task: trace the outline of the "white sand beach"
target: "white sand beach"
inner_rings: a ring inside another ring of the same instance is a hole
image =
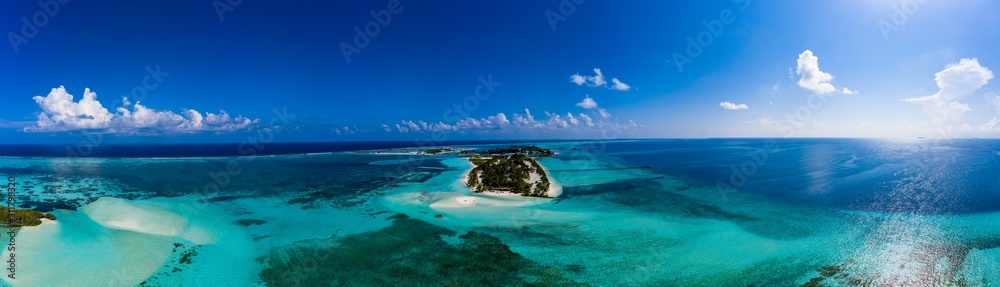
[[[545,173],[549,179],[550,185],[547,191],[547,195],[551,198],[555,198],[562,194],[563,189],[561,185],[552,177],[552,173],[548,172],[548,171],[543,164],[539,163],[539,165]]]

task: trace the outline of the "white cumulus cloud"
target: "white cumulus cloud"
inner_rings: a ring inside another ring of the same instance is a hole
[[[853,95],[859,93],[855,90],[851,90],[846,87],[843,87],[841,91],[842,94]]]
[[[820,70],[818,64],[818,57],[814,56],[812,51],[806,50],[798,56],[796,73],[801,77],[798,82],[798,85],[803,88],[811,91],[817,94],[824,94],[832,92],[836,90],[834,86],[829,82],[833,80],[833,76]]]
[[[607,87],[608,89],[622,91],[627,91],[631,90],[631,86],[616,78],[611,78],[611,84],[610,86],[600,68],[593,68],[594,75],[590,76],[578,74],[574,74],[570,76],[570,81],[577,85],[585,85],[592,87]]]
[[[32,130],[47,131],[66,129],[97,129],[109,127],[113,116],[97,99],[97,95],[88,88],[85,89],[82,99],[78,102],[74,102],[73,96],[66,91],[64,86],[52,89],[47,96],[36,96],[32,98],[43,110],[37,117],[37,126],[27,128]]]
[[[618,79],[616,78],[612,78],[612,85],[610,88],[614,90],[624,91],[628,91],[632,88],[630,86],[622,82]]]
[[[594,125],[592,118],[585,114],[581,114],[583,113],[579,114],[580,121],[583,123],[588,127],[593,127]]]
[[[748,109],[748,105],[741,103],[742,104],[737,104],[730,102],[726,101],[724,102],[720,102],[718,105],[724,109],[729,110],[739,110]]]
[[[977,59],[962,58],[958,63],[948,64],[943,70],[935,73],[935,78],[939,91],[932,95],[921,97],[904,99],[904,101],[919,105],[937,122],[959,118],[966,112],[972,110],[967,103],[962,103],[958,100],[972,93],[988,83],[993,77],[992,71],[980,65]]]
[[[601,116],[601,117],[606,118],[610,118],[611,116],[611,114],[606,111],[608,110],[601,108],[596,109]]]
[[[586,76],[578,74],[571,75],[571,82],[576,83],[574,84],[581,85],[586,84],[589,86],[597,87],[598,86],[605,86],[607,83],[603,75],[603,74],[599,68],[595,68],[594,71],[595,75],[591,76]]]
[[[597,114],[604,118],[610,118],[611,114],[605,109],[599,107],[597,103],[593,99],[586,95],[584,99],[580,102],[575,104],[576,106],[587,109],[595,110]]]
[[[587,109],[592,109],[597,107],[598,105],[593,99],[588,96],[590,95],[586,95],[584,99],[580,102],[576,104],[576,106]]]
[[[197,132],[206,131],[225,132],[246,129],[258,123],[260,120],[246,118],[242,116],[232,117],[223,110],[218,114],[208,113],[204,114],[192,109],[185,109],[180,115],[171,111],[150,109],[138,102],[133,104],[126,99],[122,99],[126,106],[132,104],[132,110],[119,106],[113,114],[98,101],[96,93],[87,88],[79,101],[74,101],[73,96],[67,92],[64,86],[52,89],[47,96],[36,96],[32,98],[42,110],[37,116],[36,124],[23,128],[27,132],[52,132],[82,130],[94,130],[106,133],[134,134],[149,133]]]
[[[597,86],[605,86],[607,83],[600,69],[596,68],[594,70],[595,74],[594,76],[588,77],[588,81],[592,83],[592,85]]]

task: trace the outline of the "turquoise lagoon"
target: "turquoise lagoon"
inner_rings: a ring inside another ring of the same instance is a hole
[[[37,227],[22,228],[16,236],[16,277],[1,284],[24,286],[1000,286],[1000,160],[1000,141],[957,140],[952,142],[826,139],[798,140],[720,139],[537,143],[558,152],[557,156],[539,160],[563,191],[556,199],[541,199],[472,195],[460,182],[470,163],[454,155],[430,156],[382,155],[342,152],[244,157],[166,158],[0,158],[0,173],[18,178],[20,205],[53,212],[59,218]],[[457,204],[456,198],[476,197],[475,206]]]

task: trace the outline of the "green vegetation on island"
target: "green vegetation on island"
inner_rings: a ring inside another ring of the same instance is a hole
[[[533,146],[517,146],[505,148],[496,148],[483,151],[471,150],[465,150],[460,152],[459,155],[468,157],[481,156],[487,156],[506,155],[519,154],[531,157],[545,157],[554,155],[555,153],[551,150],[532,145]]]
[[[31,226],[36,226],[41,224],[41,219],[43,218],[51,220],[56,220],[55,216],[50,213],[44,213],[28,209],[16,209],[11,212],[8,208],[1,206],[0,207],[0,226],[10,227]]]
[[[364,151],[351,151],[354,153],[386,155],[433,155],[456,154],[464,150],[463,149],[448,147],[429,147],[425,148],[420,147],[416,148],[394,148],[374,150]]]
[[[489,154],[491,158],[471,157],[470,160],[475,166],[469,173],[467,185],[475,192],[493,191],[508,192],[524,196],[549,197],[548,191],[551,184],[545,171],[535,159],[528,155],[544,156],[553,155],[552,151],[532,146],[503,149],[493,149],[478,155]]]
[[[438,148],[434,148],[423,150],[421,154],[428,155],[438,155],[443,154],[456,153],[460,151],[459,149],[447,147],[440,147]]]

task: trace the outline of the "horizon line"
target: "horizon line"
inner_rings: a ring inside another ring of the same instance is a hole
[[[797,137],[751,137],[736,136],[732,137],[643,137],[607,139],[595,138],[579,138],[557,139],[547,138],[525,139],[467,139],[445,140],[428,146],[446,145],[450,142],[468,142],[473,143],[482,142],[486,143],[495,142],[563,142],[586,141],[604,141],[609,142],[631,140],[700,140],[723,139],[741,139],[764,140],[768,139],[779,140],[806,139],[855,139],[878,140],[965,140],[973,139],[992,140],[1000,140],[1000,137],[993,138],[977,137],[949,137],[945,138],[921,137],[855,137],[819,136],[813,137],[809,136]],[[34,146],[71,145],[90,146],[113,145],[220,145],[245,143],[247,141],[224,141],[222,142],[175,142],[169,143],[147,142],[132,142],[85,144],[79,142],[29,143],[0,143],[0,146]],[[373,140],[331,140],[309,141],[274,141],[264,144],[325,143],[401,143],[405,142],[426,143],[427,141],[420,139],[392,140],[377,139]]]

